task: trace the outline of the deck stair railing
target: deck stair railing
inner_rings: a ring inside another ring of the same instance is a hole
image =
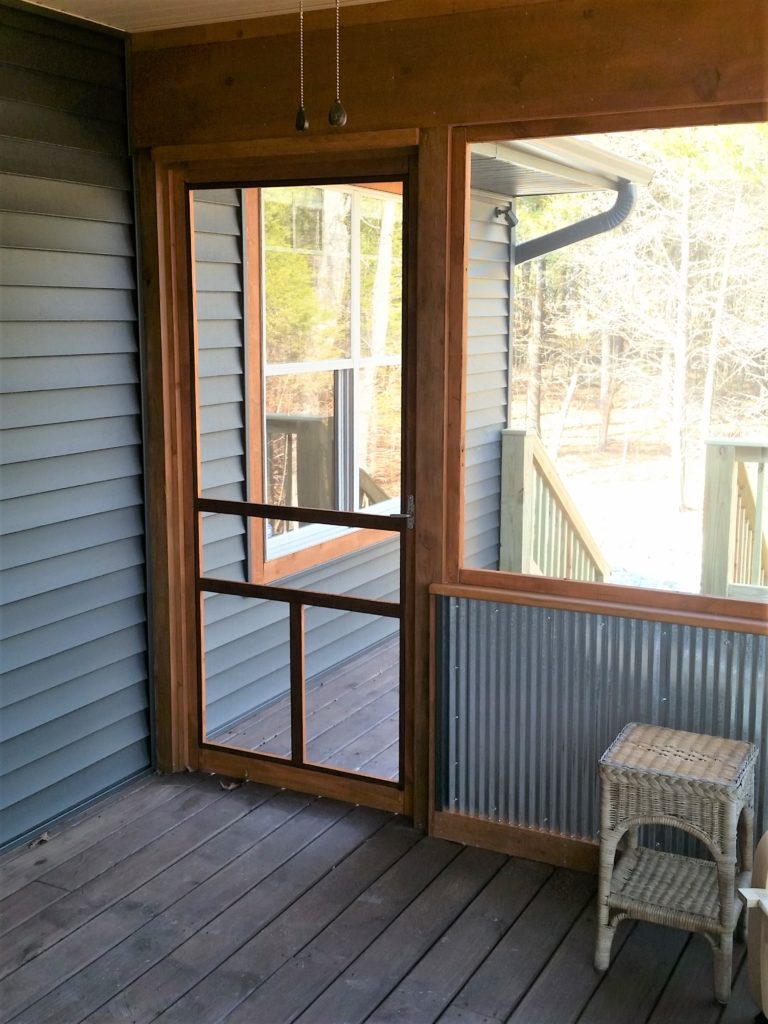
[[[317,508],[335,508],[335,447],[333,418],[310,414],[270,414],[266,417],[267,453],[267,470],[271,499],[286,506],[295,505]],[[360,509],[388,500],[389,496],[365,469],[360,467],[358,484]],[[280,532],[296,528],[300,525],[274,521],[272,529]]]
[[[548,455],[538,434],[532,431],[509,429],[502,431],[501,517],[500,532],[500,569],[510,571],[587,581],[602,582],[610,573],[610,569],[584,519],[567,490],[554,464]]]
[[[270,413],[266,418],[266,432],[268,459],[267,470],[270,483],[270,500],[286,505],[300,505],[317,508],[329,508],[333,506],[334,465],[334,445],[333,418],[319,415]]]
[[[768,536],[766,530],[766,465],[768,461],[768,443],[715,440],[707,442],[706,453],[703,516],[703,539],[701,593],[768,601]],[[756,467],[750,475],[749,465]]]

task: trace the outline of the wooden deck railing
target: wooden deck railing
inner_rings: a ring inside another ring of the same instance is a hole
[[[266,419],[268,462],[268,474],[273,486],[270,500],[286,506],[297,505],[319,508],[331,508],[333,503],[334,468],[333,418],[316,415],[269,414]]]
[[[500,546],[500,569],[576,580],[602,582],[611,572],[596,542],[536,433],[512,429],[502,431],[502,468]]]
[[[266,419],[268,462],[267,472],[271,483],[272,501],[287,506],[296,505],[317,508],[333,508],[335,500],[334,418],[308,414],[269,414]],[[365,469],[360,467],[358,485],[359,507],[364,508],[386,500],[390,497]],[[290,524],[274,522],[273,529],[280,531],[292,528]]]
[[[768,444],[718,440],[707,442],[703,515],[703,536],[701,593],[756,600],[768,600],[768,541],[765,524],[765,471],[768,460]],[[754,464],[756,468],[754,489],[747,464]]]

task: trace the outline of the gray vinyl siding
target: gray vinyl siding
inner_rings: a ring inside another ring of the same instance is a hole
[[[12,840],[147,768],[150,761],[140,393],[132,194],[126,135],[124,45],[118,37],[0,5],[0,263],[2,336],[0,390],[1,518],[0,576],[2,671],[0,730],[0,841]]]
[[[200,413],[200,484],[205,497],[246,501],[245,423],[245,393],[243,267],[240,192],[234,189],[222,190],[197,190],[194,201],[199,395]],[[243,581],[246,577],[246,527],[242,517],[206,515],[204,519],[204,569],[206,574]],[[218,597],[208,596],[207,601],[218,601]]]
[[[201,484],[205,496],[239,500],[246,499],[246,313],[243,296],[244,271],[241,202],[238,190],[197,190],[194,203],[195,243],[195,274],[197,309]],[[286,604],[207,594],[204,601],[206,724],[208,737],[288,690],[289,653]],[[292,577],[291,586],[387,600],[398,599],[399,544],[392,540]],[[397,620],[352,615],[307,607],[305,621],[307,676],[315,675],[345,661],[395,632]],[[247,551],[245,524],[238,516],[207,515],[203,517],[203,560],[207,576],[242,580],[246,579]]]
[[[499,202],[473,193],[471,197],[469,250],[467,376],[465,456],[465,547],[464,564],[469,567],[497,569],[499,564],[499,536],[501,448],[501,432],[507,425],[509,338],[512,282],[511,278],[509,229],[505,221],[494,214]]]

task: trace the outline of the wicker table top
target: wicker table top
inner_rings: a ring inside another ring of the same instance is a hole
[[[738,787],[757,757],[757,748],[751,743],[643,724],[630,723],[621,732],[600,759],[601,767],[639,772],[675,779],[718,785],[729,789]]]

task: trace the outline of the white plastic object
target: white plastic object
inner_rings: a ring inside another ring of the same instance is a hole
[[[747,939],[748,947],[748,963],[750,990],[752,996],[764,1015],[768,1017],[768,832],[765,832],[756,849],[752,875],[752,884],[750,888],[740,888],[739,892],[747,907],[748,919]]]

